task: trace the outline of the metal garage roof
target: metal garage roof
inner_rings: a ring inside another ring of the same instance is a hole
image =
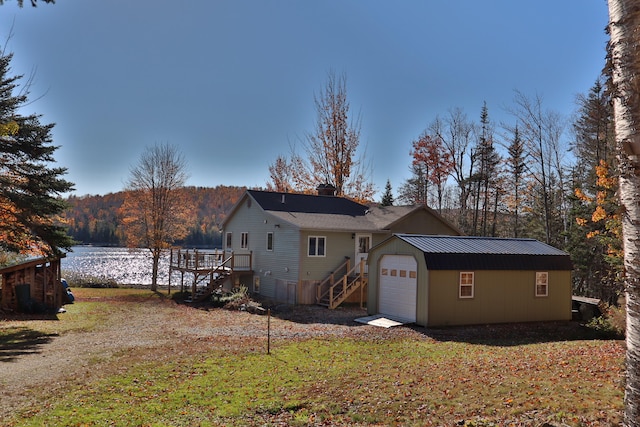
[[[569,255],[565,252],[534,239],[476,237],[466,236],[444,236],[401,234],[393,235],[420,250],[424,253],[427,268],[433,270],[459,270],[464,269],[475,270],[479,269],[492,270],[571,270],[573,266]]]

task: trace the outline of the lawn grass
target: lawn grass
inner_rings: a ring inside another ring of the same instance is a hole
[[[22,412],[13,420],[4,420],[10,426],[139,426],[386,425],[412,426],[460,424],[469,426],[538,425],[548,422],[571,426],[616,426],[621,416],[623,389],[622,384],[623,350],[621,341],[579,340],[513,345],[504,345],[504,337],[495,337],[500,345],[435,340],[425,336],[397,339],[376,339],[330,338],[277,342],[269,355],[249,348],[229,353],[215,350],[197,354],[190,359],[158,364],[139,361],[82,386],[72,389],[53,406]],[[96,291],[99,297],[73,306],[92,304],[89,308],[82,308],[82,315],[91,319],[78,322],[79,328],[93,328],[104,314],[114,309],[109,295],[124,296],[143,302],[151,295],[133,290],[112,289]]]

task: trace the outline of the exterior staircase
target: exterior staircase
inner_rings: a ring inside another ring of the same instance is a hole
[[[193,296],[188,302],[200,302],[204,301],[210,297],[216,290],[222,288],[223,285],[227,278],[231,276],[231,272],[227,270],[223,270],[217,273],[217,275],[214,279],[207,283],[207,286],[197,287]]]
[[[181,273],[181,289],[184,290],[184,274],[193,274],[193,281],[191,285],[191,298],[184,302],[200,302],[205,300],[224,285],[225,281],[233,279],[234,274],[250,274],[252,270],[252,252],[235,253],[218,250],[207,251],[191,250],[184,250],[177,248],[172,248],[170,253],[169,274],[169,288],[171,284],[171,276],[174,271]]]
[[[366,287],[368,284],[368,278],[365,272],[365,263],[363,259],[352,267],[350,258],[346,258],[345,262],[341,265],[324,280],[317,285],[316,294],[316,304],[325,306],[333,310],[346,300],[357,291],[360,291],[360,305],[363,306]]]

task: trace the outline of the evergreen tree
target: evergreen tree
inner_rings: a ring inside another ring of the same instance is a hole
[[[477,171],[470,179],[475,183],[473,196],[475,200],[473,218],[473,235],[479,233],[485,237],[488,233],[488,213],[494,198],[498,196],[499,192],[497,186],[497,168],[500,161],[500,157],[495,149],[493,142],[493,132],[491,123],[489,119],[488,108],[485,102],[482,106],[479,138],[473,155],[477,167]]]
[[[381,204],[381,206],[393,206],[394,201],[391,184],[389,179],[388,178],[385,188],[385,192],[382,197]]]
[[[508,147],[507,170],[511,178],[511,195],[509,204],[512,215],[512,223],[513,227],[511,235],[517,238],[520,234],[520,225],[519,223],[521,199],[521,188],[524,181],[526,169],[525,156],[526,158],[525,148],[517,124],[513,133],[513,138]]]
[[[609,177],[618,175],[617,164],[615,157],[615,139],[613,133],[613,118],[610,98],[599,78],[586,96],[578,96],[578,115],[573,124],[575,139],[572,148],[577,160],[574,169],[574,195],[571,215],[575,220],[568,230],[568,243],[567,250],[571,253],[575,268],[574,279],[574,292],[603,299],[615,303],[622,288],[622,276],[620,272],[620,258],[614,255],[621,246],[619,227],[614,226],[620,222],[616,217],[619,207],[617,196],[618,187],[617,180]]]
[[[67,169],[49,166],[56,161],[52,155],[58,147],[52,145],[51,131],[54,124],[42,125],[38,115],[21,116],[18,111],[28,103],[28,87],[22,89],[18,95],[14,95],[22,75],[10,76],[10,63],[13,55],[0,52],[0,124],[3,130],[0,134],[0,249],[16,252],[52,255],[60,253],[61,249],[69,249],[73,242],[67,235],[66,230],[57,220],[66,208],[66,203],[61,199],[61,195],[73,189],[73,184],[63,179]]]
[[[605,89],[602,82],[603,76],[594,83],[587,96],[579,95],[577,99],[578,113],[573,125],[575,140],[572,146],[572,150],[577,158],[576,171],[580,175],[579,179],[590,187],[595,185],[597,178],[595,172],[601,160],[606,162],[615,168],[615,140],[613,132],[613,114],[610,95]]]

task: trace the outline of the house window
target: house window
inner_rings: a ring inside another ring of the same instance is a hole
[[[232,247],[232,232],[227,232],[226,235],[226,248],[230,250]]]
[[[242,232],[241,235],[241,248],[243,249],[247,249],[248,247],[248,232]]]
[[[459,298],[474,298],[474,272],[460,272],[459,294]]]
[[[544,297],[548,296],[548,272],[536,272],[535,295],[538,297]]]
[[[308,243],[308,257],[323,257],[326,255],[325,250],[326,239],[322,236],[309,236]]]
[[[273,232],[268,232],[267,235],[266,247],[267,251],[273,251]]]

